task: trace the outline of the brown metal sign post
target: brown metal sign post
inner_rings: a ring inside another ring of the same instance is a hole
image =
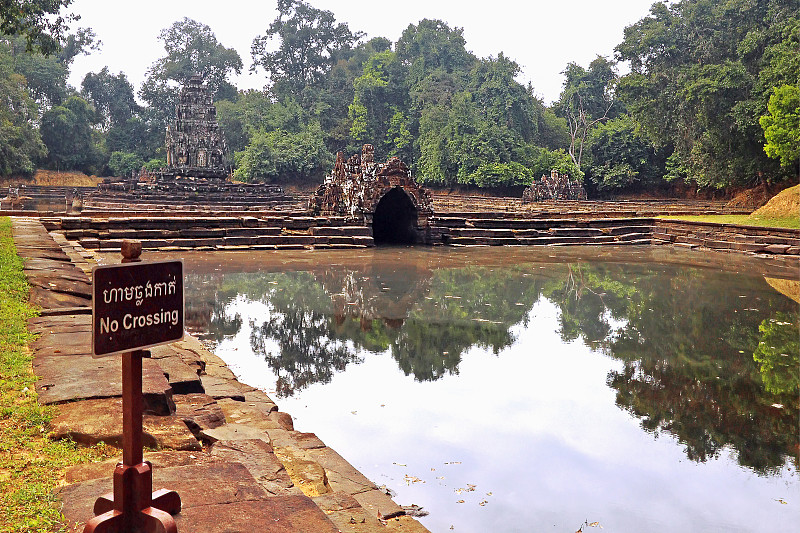
[[[113,492],[98,498],[94,506],[95,517],[86,524],[83,533],[177,533],[177,527],[171,515],[180,512],[181,500],[177,492],[166,490],[152,491],[152,464],[143,460],[142,427],[143,404],[142,387],[142,357],[149,357],[149,353],[139,348],[172,342],[183,337],[183,279],[181,262],[140,263],[141,243],[137,241],[123,241],[122,251],[124,264],[112,267],[96,267],[93,273],[93,348],[95,356],[122,352],[123,435],[123,461],[116,466],[113,476]]]

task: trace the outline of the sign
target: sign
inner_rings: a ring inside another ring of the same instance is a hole
[[[93,269],[93,292],[92,341],[93,357],[105,356],[174,342],[182,339],[184,334],[184,294],[183,261],[176,261],[128,263],[119,265],[97,266]]]

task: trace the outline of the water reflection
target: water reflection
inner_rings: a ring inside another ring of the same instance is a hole
[[[606,384],[616,392],[616,405],[636,417],[644,431],[675,436],[691,461],[702,462],[717,457],[726,446],[736,451],[738,463],[760,474],[771,474],[791,459],[798,468],[798,368],[798,304],[771,290],[761,277],[678,265],[574,260],[570,262],[486,258],[466,263],[430,258],[402,263],[397,257],[346,258],[333,255],[338,260],[324,264],[296,258],[282,264],[266,263],[250,273],[221,267],[214,273],[188,262],[187,295],[187,319],[217,342],[237,334],[246,320],[230,311],[236,301],[261,302],[262,312],[248,318],[251,351],[264,359],[276,377],[275,392],[285,398],[315,383],[326,383],[349,365],[362,363],[365,354],[389,351],[402,372],[423,383],[458,373],[464,353],[477,346],[497,355],[516,341],[516,331],[526,327],[533,307],[542,300],[559,308],[558,333],[564,343],[579,342],[622,363],[620,368],[609,372]]]

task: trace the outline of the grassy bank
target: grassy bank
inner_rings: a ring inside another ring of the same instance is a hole
[[[734,224],[763,227],[784,228],[790,228],[795,229],[800,228],[800,215],[788,216],[765,216],[743,215],[709,215],[707,216],[669,216],[659,217],[665,219],[708,222]]]
[[[31,357],[26,345],[31,339],[25,321],[36,313],[28,304],[28,286],[12,240],[10,219],[3,216],[0,220],[0,533],[66,531],[53,491],[62,480],[64,470],[74,464],[105,458],[106,448],[81,448],[69,442],[48,439],[48,429],[54,410],[39,405],[34,386],[36,379],[32,372]]]

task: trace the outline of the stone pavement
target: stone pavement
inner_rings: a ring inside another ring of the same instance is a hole
[[[151,358],[143,360],[143,391],[145,399],[144,444],[153,451],[144,454],[153,464],[154,487],[178,491],[184,505],[175,519],[180,533],[387,532],[428,532],[385,493],[315,435],[294,430],[292,420],[263,392],[238,382],[223,361],[204,348],[200,342],[188,335],[183,341],[151,349]],[[29,328],[39,336],[31,345],[40,403],[57,406],[52,431],[53,438],[68,438],[85,445],[101,442],[121,447],[121,357],[91,358],[91,264],[59,234],[50,234],[34,219],[14,218],[13,237],[32,288],[31,301],[42,309],[41,316],[29,320]],[[92,507],[97,497],[111,491],[114,466],[120,459],[70,468],[58,493],[70,531],[82,532],[83,524],[93,516]]]

